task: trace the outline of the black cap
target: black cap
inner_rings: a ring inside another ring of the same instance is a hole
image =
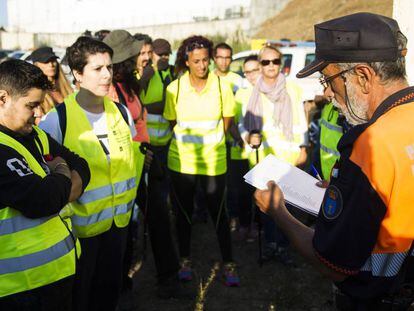
[[[406,55],[406,50],[402,51],[398,49],[397,35],[400,31],[397,21],[387,17],[370,13],[356,13],[331,20],[314,26],[315,30],[316,56],[314,61],[297,73],[297,78],[303,78],[323,69],[330,63],[367,62],[396,61],[400,57]]]
[[[159,39],[154,40],[152,44],[153,46],[153,50],[155,54],[160,55],[167,54],[171,54],[171,46],[169,42],[167,40],[159,38]]]
[[[33,63],[38,62],[42,63],[46,63],[53,59],[54,60],[55,60],[59,57],[54,53],[52,48],[50,47],[44,46],[46,47],[41,47],[33,51],[27,59],[32,61]]]

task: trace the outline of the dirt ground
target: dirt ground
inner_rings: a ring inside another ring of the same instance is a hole
[[[235,310],[239,311],[262,310],[334,310],[330,293],[331,285],[329,281],[321,277],[314,269],[295,253],[293,254],[296,267],[287,267],[276,261],[267,262],[260,268],[257,262],[258,254],[258,243],[237,242],[233,239],[234,258],[238,266],[238,270],[241,280],[241,288],[228,288],[222,283],[221,272],[219,265],[220,256],[217,242],[212,223],[198,224],[193,225],[192,254],[193,267],[195,278],[185,286],[193,287],[200,295],[193,300],[179,300],[173,299],[163,300],[156,297],[155,274],[156,274],[150,246],[147,251],[147,259],[143,262],[140,270],[135,274],[133,290],[122,295],[118,311],[148,311],[169,310],[174,311],[199,310]]]

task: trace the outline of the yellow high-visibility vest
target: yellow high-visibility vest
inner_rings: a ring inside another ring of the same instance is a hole
[[[234,95],[237,92],[242,84],[243,78],[239,75],[238,74],[231,71],[230,71],[224,76],[220,76],[220,80],[224,83],[228,83]]]
[[[91,179],[83,194],[75,201],[70,204],[74,212],[72,219],[74,228],[78,236],[82,238],[92,237],[107,231],[111,228],[113,221],[118,228],[126,227],[129,222],[138,184],[137,177],[137,158],[135,154],[130,129],[116,105],[108,98],[104,97],[104,107],[107,125],[110,157],[109,161],[100,143],[85,113],[76,101],[76,92],[65,98],[67,126],[64,142],[65,146],[87,160],[91,173]]]
[[[69,231],[71,227],[70,220],[67,220],[67,227],[57,214],[46,217],[31,219],[24,216],[18,211],[10,207],[0,208],[0,297],[6,296],[40,287],[57,281],[75,274],[75,242]],[[33,173],[43,178],[47,175],[45,171],[29,151],[17,140],[0,131],[0,143],[12,148],[23,156]],[[37,146],[44,155],[49,154],[49,143],[45,132],[34,126],[42,146]],[[40,205],[32,208],[42,208]]]
[[[187,71],[180,79],[174,81],[168,86],[164,116],[168,120],[176,120],[177,123],[173,130],[174,134],[170,145],[168,159],[168,167],[174,171],[186,174],[215,176],[220,175],[225,173],[227,169],[226,160],[226,153],[223,117],[233,117],[235,103],[232,91],[227,83],[220,83],[220,79],[216,75],[209,73],[206,85],[201,92],[197,92],[191,85]]]
[[[330,180],[330,175],[332,168],[337,160],[339,159],[340,155],[339,151],[337,149],[337,145],[339,141],[343,134],[343,129],[338,123],[339,111],[332,105],[334,104],[330,103],[325,105],[322,111],[320,122],[320,160],[322,173],[325,180]]]
[[[170,128],[169,122],[163,118],[162,114],[154,114],[148,113],[146,121],[148,133],[150,138],[150,143],[155,146],[163,146],[167,145],[170,140],[172,136],[172,132]],[[139,97],[143,105],[150,105],[162,101],[164,96],[164,82],[167,77],[172,80],[172,76],[169,69],[164,71],[156,71],[150,80],[148,86],[147,90],[142,90]]]
[[[245,88],[241,88],[236,92],[235,97],[236,106],[235,107],[235,119],[234,121],[236,125],[243,123],[243,110],[245,114],[245,109],[250,97],[252,90],[252,86]],[[248,159],[248,154],[246,148],[242,148],[235,143],[233,139],[229,139],[231,143],[230,156],[231,160],[243,160]]]

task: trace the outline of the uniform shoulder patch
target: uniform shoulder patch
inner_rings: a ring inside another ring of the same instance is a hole
[[[329,186],[326,191],[325,194],[322,205],[322,212],[325,218],[329,220],[333,220],[337,218],[341,213],[343,208],[343,204],[342,195],[340,191],[337,187],[333,185],[329,185]]]

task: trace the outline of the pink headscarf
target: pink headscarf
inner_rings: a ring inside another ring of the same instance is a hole
[[[293,138],[293,122],[292,103],[286,88],[286,80],[283,74],[279,73],[276,80],[276,83],[270,86],[265,83],[262,76],[259,77],[255,85],[247,107],[246,115],[244,119],[244,126],[247,131],[256,130],[262,130],[263,126],[263,104],[261,98],[261,92],[274,104],[274,109],[273,118],[276,126],[281,126],[283,133],[287,140],[291,141]]]

